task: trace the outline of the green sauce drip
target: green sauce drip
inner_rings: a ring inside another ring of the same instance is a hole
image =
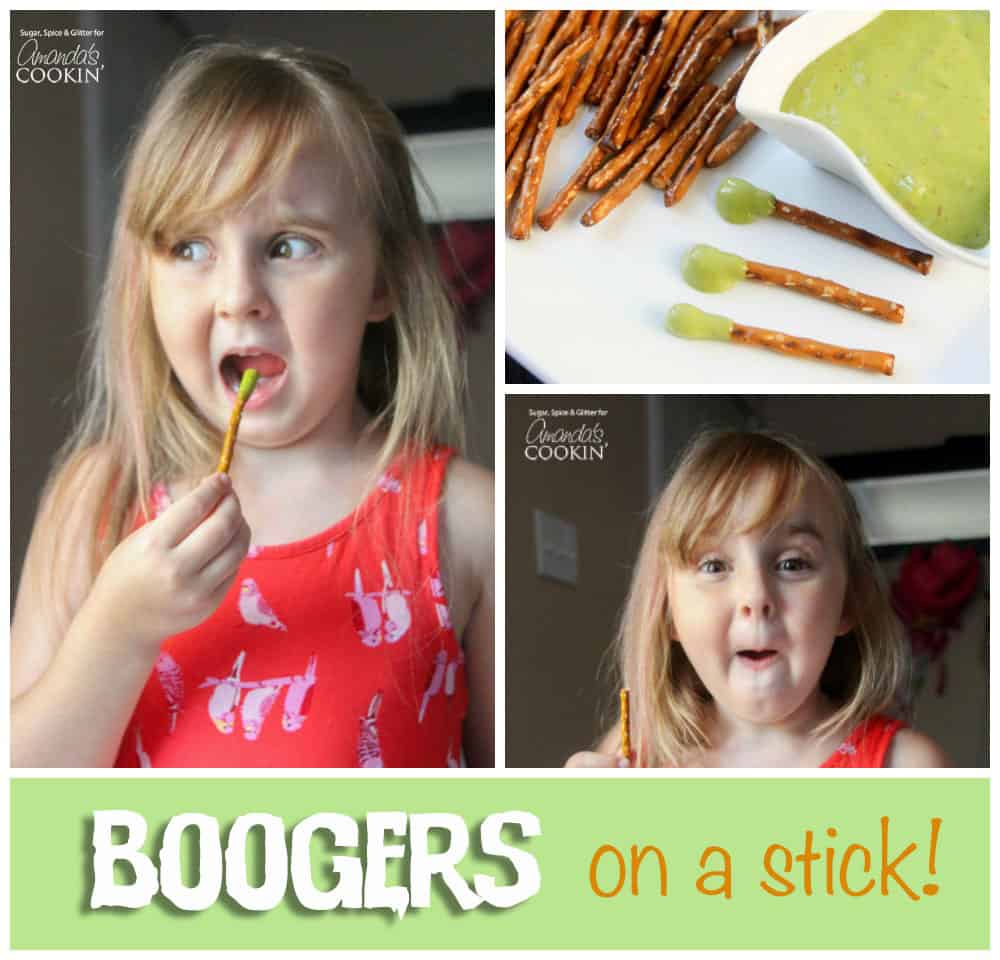
[[[680,303],[671,307],[667,314],[665,326],[668,331],[677,336],[689,339],[701,339],[729,341],[733,321],[723,316],[706,313],[689,304]]]
[[[682,261],[682,275],[688,284],[703,293],[718,293],[729,289],[745,277],[746,268],[744,260],[736,255],[724,252],[707,245],[696,245],[687,252]]]
[[[751,223],[762,217],[770,216],[774,212],[775,196],[742,179],[730,177],[723,180],[718,189],[716,196],[716,206],[721,216],[730,223],[743,225]]]
[[[870,171],[877,181],[920,223],[945,240],[976,250],[989,244],[989,12],[981,11],[887,11],[815,60],[801,72],[783,96],[782,111],[810,118],[834,132]]]

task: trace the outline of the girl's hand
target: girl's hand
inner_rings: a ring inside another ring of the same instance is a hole
[[[627,768],[633,766],[620,752],[614,755],[590,751],[581,751],[571,756],[564,766],[568,768]]]
[[[96,635],[124,643],[135,652],[153,656],[165,638],[198,625],[219,607],[249,549],[250,533],[228,475],[215,474],[207,478],[158,517],[131,534],[116,547],[102,567],[81,611],[94,626]]]

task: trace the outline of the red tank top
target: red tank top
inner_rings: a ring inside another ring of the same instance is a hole
[[[290,545],[251,547],[226,598],[214,614],[196,628],[166,639],[122,741],[115,766],[194,767],[421,767],[459,765],[467,697],[463,655],[452,627],[440,577],[438,524],[441,489],[452,450],[439,450],[407,460],[398,459],[354,513],[323,532]],[[154,512],[170,504],[165,487],[154,492]]]
[[[879,714],[859,724],[836,750],[820,767],[827,768],[880,768],[884,766],[887,754],[893,738],[898,731],[906,725],[900,721]]]

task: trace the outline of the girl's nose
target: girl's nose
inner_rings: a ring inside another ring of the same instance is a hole
[[[768,586],[766,576],[761,572],[756,571],[745,576],[741,585],[741,594],[740,611],[741,615],[748,618],[756,616],[765,619],[770,619],[774,613],[774,605]]]
[[[266,285],[263,281],[260,269],[247,255],[232,255],[218,272],[219,286],[216,295],[216,313],[221,318],[233,321],[240,321],[248,319],[265,319],[270,313],[271,305]]]

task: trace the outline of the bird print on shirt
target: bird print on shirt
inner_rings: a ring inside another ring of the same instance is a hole
[[[257,583],[253,578],[246,578],[241,582],[239,600],[239,611],[245,623],[255,626],[262,626],[281,631],[287,631],[286,625],[278,618],[261,593]]]

